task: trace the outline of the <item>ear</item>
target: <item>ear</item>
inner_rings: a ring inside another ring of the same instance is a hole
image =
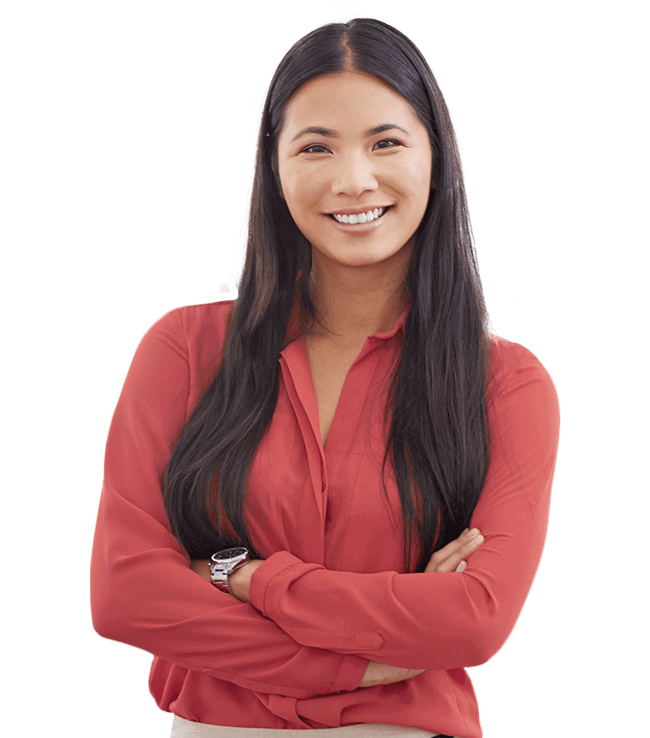
[[[432,190],[436,189],[437,182],[434,180],[431,181],[430,189]]]

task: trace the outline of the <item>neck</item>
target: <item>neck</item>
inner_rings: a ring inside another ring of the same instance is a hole
[[[310,331],[310,335],[345,340],[360,340],[376,333],[389,332],[408,304],[405,282],[412,248],[404,247],[398,259],[362,267],[352,267],[323,259],[314,251],[310,285],[310,296],[316,309],[317,321]]]

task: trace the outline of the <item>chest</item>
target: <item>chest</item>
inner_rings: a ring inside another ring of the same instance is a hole
[[[321,438],[324,447],[327,440],[337,409],[342,390],[349,371],[363,347],[364,341],[352,341],[341,343],[336,343],[323,339],[307,337],[306,344],[310,370],[318,407]]]

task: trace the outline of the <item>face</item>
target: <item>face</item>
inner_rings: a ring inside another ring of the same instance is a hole
[[[283,195],[294,221],[311,244],[314,261],[335,263],[354,267],[367,266],[410,255],[414,234],[424,216],[431,190],[432,153],[427,131],[405,99],[387,85],[373,76],[358,71],[324,75],[308,82],[290,99],[279,138],[277,167]]]

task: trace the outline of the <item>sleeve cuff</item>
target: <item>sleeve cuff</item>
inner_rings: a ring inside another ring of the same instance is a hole
[[[251,579],[249,595],[252,606],[267,617],[269,616],[265,608],[267,589],[272,579],[288,568],[305,563],[287,551],[281,551],[273,554],[257,568]],[[368,660],[354,654],[342,654],[340,666],[333,683],[328,689],[328,693],[353,691],[359,687],[368,665]]]
[[[267,588],[273,578],[290,566],[303,563],[303,562],[292,554],[286,551],[280,551],[273,554],[258,567],[251,579],[249,594],[251,603],[256,609],[269,618],[269,615],[265,607]]]

